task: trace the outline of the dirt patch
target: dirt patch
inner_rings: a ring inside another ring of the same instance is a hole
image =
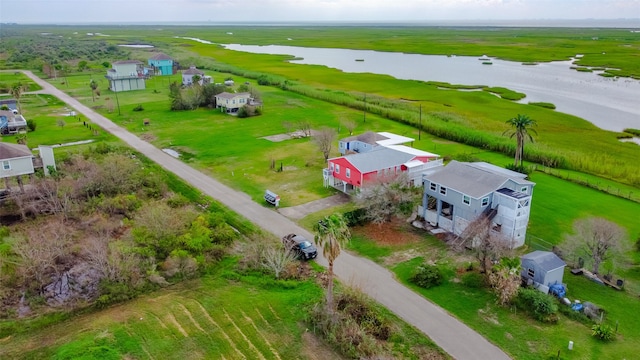
[[[320,360],[331,359],[340,360],[345,358],[338,353],[333,350],[316,336],[311,332],[307,331],[303,333],[302,338],[303,341],[302,352],[303,357],[312,360]]]
[[[384,258],[384,265],[389,267],[412,259],[423,255],[414,249],[409,249],[405,251],[394,252],[391,256]]]
[[[156,140],[157,138],[158,137],[150,133],[144,133],[139,136],[142,140],[143,140],[147,142],[152,142]]]
[[[375,241],[379,245],[405,245],[419,242],[423,236],[416,231],[412,226],[401,219],[393,219],[392,221],[381,225],[371,224],[367,224],[362,226],[358,226],[353,229],[354,233]]]

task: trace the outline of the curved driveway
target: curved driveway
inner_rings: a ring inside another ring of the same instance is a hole
[[[343,282],[357,287],[404,320],[429,336],[434,342],[455,359],[501,360],[509,358],[504,352],[445,311],[396,281],[391,272],[372,261],[343,252],[334,266],[335,273]],[[44,91],[59,98],[92,121],[119,138],[141,153],[200,190],[248,219],[260,227],[279,237],[289,233],[297,233],[309,238],[313,238],[312,234],[277,212],[257,204],[247,195],[230,188],[174,158],[115,124],[108,119],[28,71],[23,72],[42,87]],[[327,267],[327,261],[319,255],[317,262]]]

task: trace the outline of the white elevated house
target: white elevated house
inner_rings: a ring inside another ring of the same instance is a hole
[[[526,175],[483,162],[465,163],[454,160],[434,173],[423,176],[424,191],[421,212],[424,219],[432,225],[460,236],[470,223],[482,216],[491,221],[491,229],[511,242],[513,247],[518,247],[524,245],[530,212],[534,183],[525,179]]]
[[[124,60],[122,61],[117,61],[112,64],[112,69],[108,69],[106,77],[109,81],[109,89],[112,91],[117,92],[137,90],[145,89],[146,86],[145,79],[148,78],[148,73],[145,69],[143,63],[137,60]]]
[[[220,109],[221,112],[225,112],[229,114],[233,114],[237,113],[240,108],[245,105],[255,105],[254,101],[249,92],[235,93],[222,92],[222,93],[215,95],[216,104],[216,108]]]

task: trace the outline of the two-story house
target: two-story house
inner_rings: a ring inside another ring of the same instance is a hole
[[[159,76],[165,76],[174,74],[174,60],[169,56],[163,53],[160,53],[153,56],[148,59],[148,65],[154,69],[154,75]]]
[[[109,81],[109,89],[112,91],[117,92],[137,90],[145,89],[146,85],[145,80],[148,76],[143,65],[143,63],[137,60],[126,60],[122,61],[117,61],[112,64],[112,69],[108,69],[106,77]]]
[[[531,206],[532,195],[534,183],[525,179],[526,175],[483,162],[466,163],[456,161],[452,161],[434,173],[423,176],[424,195],[421,211],[424,219],[432,225],[457,235],[462,234],[469,224],[481,216],[486,216],[491,222],[491,229],[512,242],[512,247],[518,247],[524,244]]]
[[[401,145],[388,146],[381,146],[371,151],[351,154],[335,158],[328,159],[327,168],[323,169],[324,187],[333,187],[347,194],[352,194],[367,186],[387,177],[392,177],[401,173],[406,173],[409,184],[420,187],[422,174],[438,168],[442,166],[442,161],[438,155]]]

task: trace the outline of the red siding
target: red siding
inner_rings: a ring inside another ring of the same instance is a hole
[[[333,163],[334,165],[333,177],[342,180],[343,182],[351,184],[356,187],[361,187],[361,172],[357,169],[348,161],[344,158],[340,158],[330,159],[329,164]],[[336,164],[340,166],[340,173],[336,173],[335,168]],[[348,179],[346,176],[346,169],[350,169],[350,176]]]

